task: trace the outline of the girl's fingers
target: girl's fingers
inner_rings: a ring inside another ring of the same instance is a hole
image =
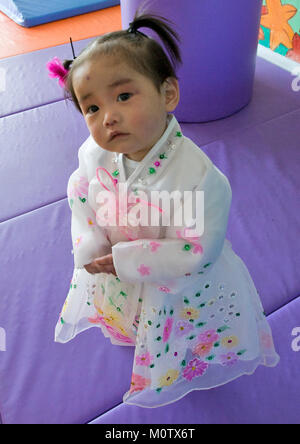
[[[97,272],[99,273],[103,272],[104,273],[111,273],[114,269],[115,268],[111,265],[107,264],[103,265],[98,265],[97,268]]]
[[[109,255],[106,255],[96,259],[95,260],[94,262],[99,265],[109,265],[113,263],[113,261],[112,254],[107,254]]]

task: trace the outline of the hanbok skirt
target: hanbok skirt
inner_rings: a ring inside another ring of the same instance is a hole
[[[128,391],[124,394],[123,402],[143,407],[158,407],[174,402],[194,390],[210,389],[226,383],[242,375],[251,375],[259,365],[274,367],[279,361],[279,357],[275,350],[271,330],[266,318],[259,296],[249,273],[244,263],[234,252],[229,241],[225,240],[222,253],[212,267],[195,279],[180,292],[175,294],[158,292],[157,286],[146,284],[131,284],[122,282],[112,274],[103,273],[92,275],[81,269],[75,269],[69,293],[56,327],[55,338],[56,342],[66,342],[82,331],[92,326],[100,327],[105,337],[109,338],[113,344],[135,346],[132,376]]]

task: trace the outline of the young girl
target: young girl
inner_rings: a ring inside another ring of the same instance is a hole
[[[258,365],[275,366],[279,359],[274,347],[271,333],[259,297],[246,266],[232,250],[230,242],[225,238],[231,199],[231,190],[228,180],[199,147],[183,134],[173,113],[179,101],[179,88],[175,70],[176,63],[181,61],[176,41],[177,35],[161,16],[137,13],[128,30],[109,33],[96,39],[73,61],[66,61],[61,69],[60,80],[87,124],[91,135],[79,149],[79,168],[71,175],[68,185],[68,197],[72,215],[72,236],[75,267],[70,290],[56,327],[55,338],[56,342],[67,342],[80,332],[94,326],[100,327],[104,335],[117,345],[135,346],[132,377],[129,389],[123,399],[126,403],[144,407],[157,407],[176,401],[191,391],[212,388],[228,382],[244,374],[252,374]],[[192,217],[180,224],[176,223],[185,192],[189,192],[188,205],[195,209],[200,191],[204,196],[204,232],[191,235]],[[153,191],[160,191],[171,197],[174,190],[181,196],[179,207],[172,198],[169,211],[146,198]],[[170,54],[170,60],[155,40],[138,31],[139,27],[149,27],[158,34]],[[158,224],[136,224],[135,219],[147,209],[157,217]],[[111,221],[116,215],[117,224],[102,223],[109,212]],[[120,195],[121,187],[127,185],[126,197]],[[164,223],[164,215],[170,215],[170,224]],[[109,197],[106,201],[102,199],[104,193]]]

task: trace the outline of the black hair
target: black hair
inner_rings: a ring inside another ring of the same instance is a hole
[[[125,62],[135,70],[150,79],[159,93],[162,84],[169,76],[178,79],[176,72],[177,64],[182,62],[179,46],[176,41],[181,42],[178,35],[167,22],[172,23],[167,19],[158,15],[150,13],[140,13],[140,7],[136,12],[128,30],[122,30],[108,33],[98,37],[94,40],[73,60],[65,60],[63,64],[68,71],[65,88],[65,98],[72,100],[80,113],[82,113],[79,103],[74,91],[72,78],[75,70],[83,63],[96,55],[109,55],[116,56],[121,60]],[[160,44],[154,39],[149,37],[138,30],[140,28],[149,28],[156,32],[170,55],[170,60]]]

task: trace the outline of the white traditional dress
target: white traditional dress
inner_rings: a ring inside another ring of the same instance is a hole
[[[252,374],[258,365],[274,366],[280,361],[273,344],[272,334],[256,289],[244,263],[234,252],[226,236],[228,217],[231,201],[231,189],[228,180],[200,148],[184,135],[174,115],[168,114],[168,128],[127,179],[124,167],[124,155],[105,151],[90,136],[79,150],[79,168],[71,175],[68,186],[68,197],[72,215],[72,233],[74,260],[74,271],[70,290],[56,326],[55,342],[67,342],[80,332],[94,326],[100,327],[103,333],[113,344],[135,346],[135,351],[131,383],[123,398],[124,402],[144,407],[157,407],[176,401],[191,391],[216,387],[245,374]],[[187,216],[180,226],[175,224],[180,207],[171,204],[169,210],[170,224],[163,223],[162,216],[169,211],[153,204],[151,208],[157,212],[159,223],[147,226],[133,226],[132,221],[114,226],[101,226],[100,220],[104,206],[98,196],[105,190],[119,202],[117,197],[120,184],[127,185],[129,193],[136,198],[136,203],[128,203],[127,214],[138,207],[150,209],[150,192],[155,191],[179,191],[181,196],[188,190],[194,217],[197,191],[204,191],[204,233],[190,238],[187,234],[193,220]],[[90,274],[83,267],[94,259],[112,252],[117,277],[108,273]],[[146,205],[143,192],[149,197]]]

